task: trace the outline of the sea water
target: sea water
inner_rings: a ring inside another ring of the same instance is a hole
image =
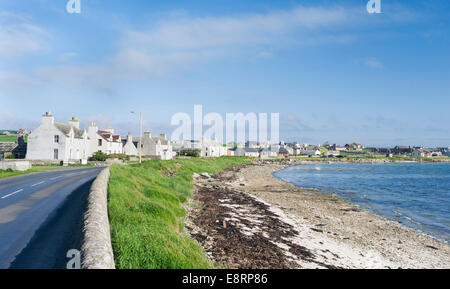
[[[378,164],[348,164],[334,163],[332,164],[317,164],[293,166],[274,173],[274,176],[297,186],[307,188],[315,188],[319,189],[318,193],[331,193],[339,196],[371,212],[401,223],[420,232],[430,235],[447,243],[450,241],[450,163],[400,163]]]

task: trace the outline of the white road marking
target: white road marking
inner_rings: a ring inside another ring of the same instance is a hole
[[[59,176],[55,177],[50,179],[51,180],[55,180],[62,177],[63,176]]]
[[[37,183],[31,186],[32,187],[45,183],[45,181],[44,181]]]
[[[22,191],[23,191],[23,189],[19,189],[21,190],[18,190],[10,194],[3,196],[2,199],[4,199],[16,194]]]

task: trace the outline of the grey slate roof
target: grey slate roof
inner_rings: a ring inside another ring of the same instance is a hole
[[[17,143],[13,142],[0,142],[0,152],[12,152],[18,145]]]
[[[254,148],[250,148],[246,147],[245,149],[244,147],[245,152],[251,153],[255,153],[259,151],[258,150]]]
[[[68,136],[69,133],[71,128],[72,128],[71,125],[68,124],[55,122],[54,124],[57,129],[67,136]],[[73,128],[75,134],[75,138],[82,138],[83,136],[84,131],[76,128]]]

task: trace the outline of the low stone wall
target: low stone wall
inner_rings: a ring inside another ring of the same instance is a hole
[[[5,161],[0,161],[0,169],[5,170],[12,169],[10,170],[19,171],[24,171],[28,170],[32,168],[32,166],[31,162],[24,160],[3,160]]]
[[[81,264],[83,269],[114,269],[115,267],[110,235],[110,226],[108,216],[107,200],[108,184],[110,173],[109,167],[101,171],[92,185],[89,194],[87,208],[84,217],[83,238],[81,252],[82,261]]]

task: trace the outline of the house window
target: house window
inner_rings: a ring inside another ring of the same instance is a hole
[[[54,143],[57,144],[59,143],[59,135],[55,135],[54,138]]]
[[[98,139],[98,146],[102,146],[102,139]]]
[[[58,149],[54,149],[54,159],[57,160],[59,159],[58,153]]]
[[[5,153],[4,152],[0,152],[0,161],[3,161],[5,156]]]

